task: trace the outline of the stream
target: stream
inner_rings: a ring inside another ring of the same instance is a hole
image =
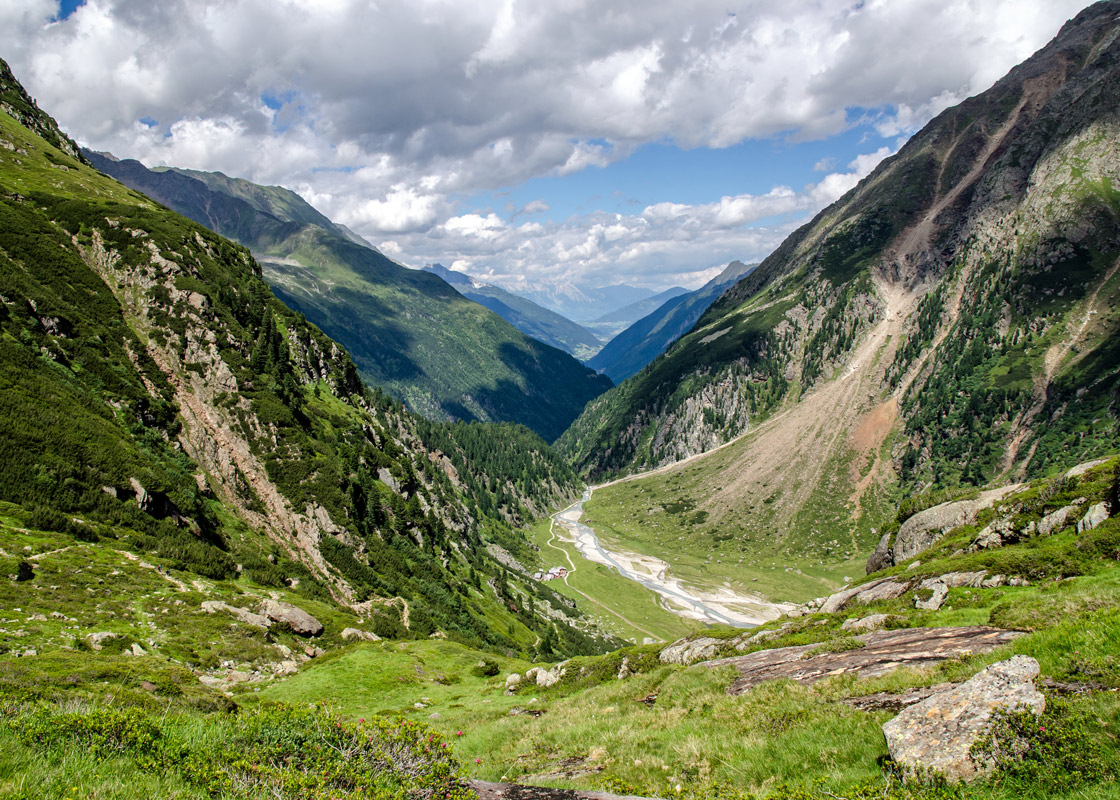
[[[553,515],[553,520],[566,534],[566,540],[572,543],[586,560],[605,565],[617,571],[622,576],[638,583],[660,596],[662,604],[669,611],[691,619],[743,628],[753,627],[776,617],[788,606],[770,603],[761,597],[739,594],[728,588],[711,591],[703,591],[685,586],[671,575],[671,567],[667,562],[651,556],[611,551],[604,547],[591,527],[581,522],[584,503],[590,499],[593,489],[589,488],[584,491],[582,499]]]

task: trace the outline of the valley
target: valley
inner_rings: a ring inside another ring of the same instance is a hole
[[[288,189],[191,169],[156,168],[79,148],[0,60],[0,798],[465,800],[526,794],[571,800],[573,790],[609,800],[984,800],[1120,798],[1120,93],[1120,0],[1085,7],[1048,44],[987,89],[945,108],[753,265],[722,255],[692,293],[678,287],[667,255],[660,294],[622,282],[623,259],[583,287],[532,278],[541,249],[523,246],[524,276],[503,278],[540,304],[454,269],[410,270],[385,254],[404,252],[388,238],[377,247]],[[469,231],[480,268],[517,234],[573,244],[546,204],[495,191],[511,222],[481,208],[435,226],[400,217],[395,234],[416,248]],[[570,249],[587,260],[625,234],[621,210],[596,217],[596,233]],[[684,204],[660,203],[643,211],[646,227],[697,224]],[[588,330],[633,326],[588,361],[597,340]],[[791,214],[793,189],[768,198]],[[469,70],[495,69],[489,49]],[[575,326],[557,308],[593,322]]]

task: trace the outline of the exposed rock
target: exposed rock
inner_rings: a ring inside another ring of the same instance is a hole
[[[734,666],[741,674],[728,689],[729,694],[738,695],[765,681],[776,679],[791,679],[803,683],[811,683],[826,677],[843,674],[853,674],[863,677],[875,677],[900,667],[925,667],[964,653],[981,653],[1009,643],[1025,633],[981,626],[971,627],[920,628],[870,632],[854,637],[865,645],[861,648],[836,652],[821,652],[806,659],[806,654],[820,646],[813,644],[763,650],[745,655],[705,662],[706,667]]]
[[[347,641],[367,641],[374,642],[382,640],[377,634],[350,627],[346,627],[341,634],[342,638]]]
[[[846,620],[841,626],[842,630],[858,632],[863,631],[869,631],[881,629],[885,624],[889,616],[886,614],[875,614],[860,618],[853,618]]]
[[[132,655],[137,656],[142,656],[148,654],[138,643],[133,643],[130,651]]]
[[[1085,462],[1069,469],[1063,476],[1068,479],[1079,477],[1094,468],[1108,462],[1108,458],[1102,458]]]
[[[858,595],[888,581],[894,581],[889,577],[885,577],[857,586],[846,588],[828,597],[819,609],[820,613],[834,613],[842,609],[847,603]]]
[[[323,627],[319,621],[305,611],[293,605],[273,600],[264,600],[260,607],[261,613],[274,622],[288,624],[294,633],[303,636],[316,636],[322,633]]]
[[[973,543],[973,547],[977,549],[991,549],[1003,546],[1004,542],[1000,532],[991,526],[988,526],[978,534]]]
[[[882,535],[874,551],[868,560],[866,567],[866,574],[871,574],[882,569],[888,568],[894,564],[891,543],[892,534],[888,532]]]
[[[219,612],[223,612],[231,614],[241,622],[263,628],[268,628],[273,623],[267,617],[252,612],[247,609],[233,606],[221,601],[202,601],[201,610],[211,614]]]
[[[632,674],[630,669],[628,656],[624,656],[618,672],[616,676],[618,680],[622,680],[628,677]]]
[[[915,608],[925,610],[936,611],[943,605],[948,593],[948,588],[943,582],[935,581],[931,584],[927,586],[928,581],[923,583],[921,589],[927,589],[932,592],[931,596],[925,600],[916,595],[914,599],[914,604]]]
[[[989,578],[986,578],[981,581],[981,588],[994,588],[1005,585],[1007,582],[1006,576],[1002,575],[996,575]]]
[[[985,765],[976,763],[969,754],[972,746],[984,733],[995,709],[1016,710],[1028,709],[1039,715],[1045,708],[1045,700],[1032,681],[1040,673],[1037,661],[1029,656],[1016,656],[1008,660],[992,665],[965,683],[934,695],[908,708],[882,727],[891,756],[904,770],[930,769],[953,781],[970,781],[986,772]]]
[[[544,687],[548,687],[557,683],[560,679],[566,675],[566,667],[567,661],[556,664],[551,670],[541,667],[535,667],[528,670],[525,674],[526,680],[534,680],[538,686]]]
[[[933,695],[951,688],[956,684],[942,683],[931,687],[917,687],[908,689],[900,693],[881,692],[870,695],[844,699],[844,703],[858,709],[869,711],[887,710],[897,712],[924,700]]]
[[[954,588],[967,587],[976,588],[980,587],[986,575],[986,571],[978,571],[974,572],[954,572],[945,574],[932,579],[928,579],[921,584],[923,587],[930,588],[926,585],[934,582],[939,582],[950,588]]]
[[[522,676],[518,673],[510,673],[505,680],[505,684],[507,691],[511,691],[522,682]]]
[[[1103,502],[1090,506],[1087,512],[1077,524],[1077,529],[1078,533],[1082,533],[1093,530],[1110,517],[1109,516],[1107,504]]]
[[[1049,514],[1039,521],[1036,529],[1038,534],[1042,536],[1048,536],[1063,529],[1068,524],[1067,519],[1078,510],[1076,505],[1070,505],[1057,510]]]
[[[1008,494],[1023,488],[1019,483],[983,492],[975,499],[950,502],[927,509],[912,516],[904,522],[895,538],[892,554],[892,564],[903,563],[929,548],[945,534],[961,525],[973,523],[980,511],[991,507],[994,503]]]
[[[85,637],[92,650],[98,651],[102,649],[104,643],[120,638],[118,634],[111,632],[97,632],[89,634]]]
[[[701,637],[694,639],[685,638],[677,641],[662,650],[659,655],[660,662],[668,664],[681,664],[685,665],[714,656],[723,642],[719,639],[707,637]]]
[[[910,587],[909,582],[901,582],[889,579],[857,594],[855,598],[857,602],[865,605],[882,600],[894,599],[903,595]]]

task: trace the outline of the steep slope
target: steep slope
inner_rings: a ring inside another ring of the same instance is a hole
[[[562,350],[584,361],[596,352],[602,344],[589,330],[555,312],[538,305],[530,300],[464,274],[450,270],[439,264],[423,267],[424,271],[438,275],[463,295],[496,313],[523,333],[544,343]]]
[[[200,576],[225,584],[244,579],[243,592],[297,594],[388,635],[423,638],[435,632],[476,645],[524,651],[548,636],[562,648],[596,647],[595,640],[565,622],[572,611],[549,591],[502,564],[531,551],[514,527],[575,491],[574,476],[540,439],[521,427],[452,425],[415,419],[381,392],[364,387],[347,352],[273,297],[249,251],[127,189],[50,144],[5,113],[0,113],[0,412],[0,487],[5,533],[33,548],[42,540],[61,542],[52,552],[84,547],[92,560],[121,559],[123,550],[138,551],[181,576],[167,579],[185,587]],[[555,605],[514,603],[514,586],[528,597],[553,598]],[[36,109],[38,131],[54,124]]]
[[[671,343],[690,330],[703,313],[723,292],[756,266],[733,261],[721,273],[699,289],[682,294],[675,294],[652,312],[635,322],[608,342],[593,358],[587,361],[587,365],[605,374],[618,384],[635,373],[667,349]]]
[[[1090,6],[1064,27],[1055,40],[984,93],[942,113],[850,192],[788,238],[771,256],[711,306],[692,331],[630,380],[593,402],[558,444],[588,475],[599,476],[671,463],[743,437],[720,451],[669,473],[706,516],[705,531],[733,524],[742,536],[766,535],[808,552],[869,549],[873,539],[875,497],[900,479],[910,490],[982,483],[997,475],[1032,475],[1118,445],[1116,393],[1120,387],[1117,258],[1120,254],[1120,112],[1120,2]]]
[[[363,377],[401,399],[411,409],[432,418],[518,422],[550,441],[558,436],[589,400],[611,384],[566,354],[529,338],[496,315],[461,296],[437,276],[404,268],[314,210],[295,194],[279,187],[263,187],[221,175],[175,170],[152,171],[135,161],[119,161],[88,153],[98,168],[200,223],[249,247],[262,263],[265,280],[284,301],[349,350]]]

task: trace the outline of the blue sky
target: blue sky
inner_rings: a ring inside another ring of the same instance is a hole
[[[794,228],[850,188],[940,110],[983,90],[1046,42],[1090,0],[487,0],[284,0],[65,0],[24,0],[0,5],[0,52],[34,96],[81,144],[148,163],[211,170],[290,188],[403,263],[416,267],[434,261],[510,286],[522,284],[697,286],[731,260],[760,261]]]

